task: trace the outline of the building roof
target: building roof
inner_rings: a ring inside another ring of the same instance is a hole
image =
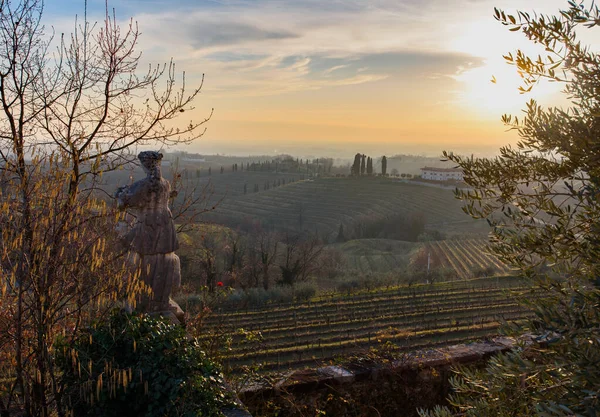
[[[442,172],[452,172],[461,173],[464,171],[460,168],[447,168],[429,167],[425,167],[420,169],[423,171]]]

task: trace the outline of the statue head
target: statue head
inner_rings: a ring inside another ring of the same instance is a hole
[[[163,157],[161,153],[154,151],[145,151],[138,154],[138,159],[139,159],[146,174],[160,178],[160,164]]]

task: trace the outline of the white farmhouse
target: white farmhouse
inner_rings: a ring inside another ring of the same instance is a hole
[[[462,169],[458,168],[445,168],[429,167],[420,168],[422,172],[421,176],[423,179],[430,180],[441,181],[456,180],[460,181],[463,180],[463,173]]]

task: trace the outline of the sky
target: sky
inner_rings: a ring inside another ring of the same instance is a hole
[[[502,55],[520,48],[530,52],[537,52],[520,33],[511,32],[493,18],[494,6],[513,13],[516,9],[554,14],[568,5],[565,0],[328,0],[109,0],[108,4],[125,27],[131,17],[139,26],[141,33],[138,49],[142,52],[142,64],[165,62],[172,58],[178,71],[185,71],[187,85],[197,85],[204,74],[204,86],[193,111],[182,114],[181,125],[204,118],[214,109],[205,137],[181,150],[207,154],[216,153],[238,155],[283,153],[337,157],[348,157],[358,152],[375,155],[410,154],[440,155],[443,149],[466,154],[489,155],[503,145],[516,142],[516,135],[503,126],[499,118],[505,113],[519,115],[527,100],[535,98],[544,104],[560,103],[560,88],[555,85],[537,85],[533,95],[520,95],[517,90],[520,83],[514,68],[503,62]],[[47,0],[43,22],[59,33],[72,32],[76,15],[83,16],[84,0]],[[102,21],[105,0],[88,0],[88,21]]]

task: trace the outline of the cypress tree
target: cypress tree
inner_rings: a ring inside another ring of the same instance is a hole
[[[364,175],[366,170],[366,155],[363,154],[361,157],[360,172],[361,175]]]
[[[352,166],[351,171],[351,175],[359,176],[360,172],[361,154],[359,153],[358,152],[355,156],[353,165]]]
[[[341,222],[340,224],[336,241],[337,242],[341,243],[346,241],[347,240],[345,236],[343,224]]]

